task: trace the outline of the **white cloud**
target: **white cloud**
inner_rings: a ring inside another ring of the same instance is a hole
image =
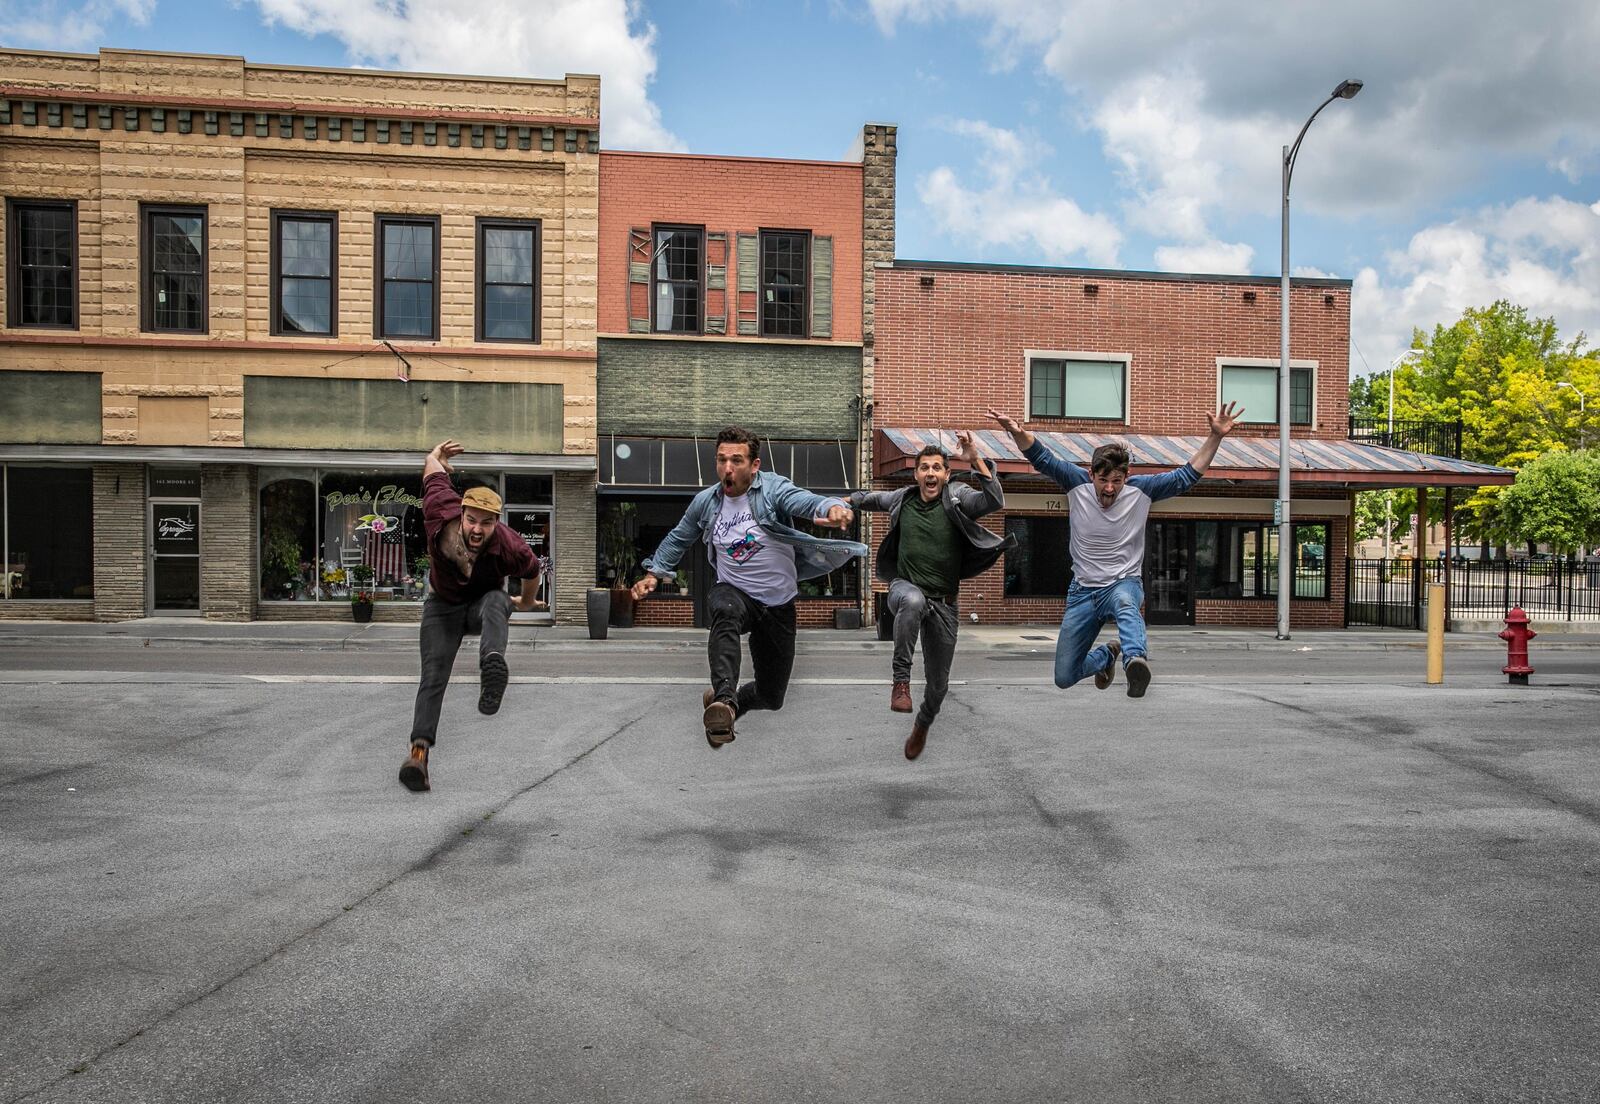
[[[4,45],[18,47],[75,52],[94,50],[105,40],[108,28],[120,18],[141,26],[148,24],[156,6],[155,0],[91,0],[78,4],[64,4],[46,0],[42,3],[9,2],[0,2],[0,26],[4,27]]]
[[[681,150],[684,144],[663,124],[658,106],[650,99],[648,88],[656,70],[655,29],[628,0],[387,0],[255,0],[265,19],[308,35],[327,34],[343,42],[356,63],[410,70],[557,79],[568,71],[601,75],[603,143],[611,148]]]
[[[1406,247],[1385,257],[1387,278],[1369,265],[1354,278],[1351,333],[1365,358],[1365,367],[1377,370],[1410,344],[1414,325],[1430,333],[1435,324],[1451,324],[1469,307],[1482,307],[1502,297],[1528,309],[1533,316],[1555,316],[1565,339],[1600,332],[1600,202],[1589,206],[1559,198],[1523,199],[1507,206],[1490,207],[1449,223],[1430,226],[1412,236]],[[1352,356],[1357,371],[1364,370],[1360,357]]]
[[[1123,235],[1112,220],[1102,214],[1086,212],[1070,199],[1054,193],[1048,180],[1034,174],[1040,150],[1023,135],[979,121],[957,120],[946,125],[949,130],[975,140],[982,149],[984,184],[976,187],[963,184],[952,167],[940,165],[918,181],[918,196],[944,234],[982,246],[1026,247],[1037,251],[1045,261],[1060,264],[1079,259],[1100,266],[1114,266]]]
[[[1154,253],[1156,268],[1163,271],[1194,273],[1251,274],[1254,248],[1244,243],[1224,243],[1217,240],[1188,245],[1158,247]]]

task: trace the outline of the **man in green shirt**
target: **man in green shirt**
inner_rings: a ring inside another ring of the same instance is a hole
[[[910,671],[918,633],[922,636],[925,687],[923,701],[903,750],[908,759],[916,759],[925,747],[928,731],[946,695],[959,622],[958,595],[960,581],[986,571],[1015,540],[995,534],[977,523],[976,519],[1003,508],[1004,498],[998,479],[979,453],[970,431],[956,431],[960,455],[978,476],[978,487],[951,482],[948,459],[938,446],[927,446],[917,455],[914,486],[891,492],[857,492],[851,496],[852,508],[890,513],[890,526],[876,557],[877,578],[889,584],[888,607],[894,620],[891,711],[911,713]]]

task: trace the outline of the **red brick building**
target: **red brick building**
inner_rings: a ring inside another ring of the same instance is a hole
[[[985,523],[1018,536],[1018,546],[988,573],[962,586],[962,613],[999,623],[1059,622],[1070,572],[1069,518],[1060,489],[1040,479],[985,413],[990,406],[1009,412],[1061,454],[1085,464],[1095,445],[1115,437],[1131,445],[1135,472],[1163,470],[1187,460],[1207,432],[1206,414],[1225,400],[1243,403],[1246,421],[1228,438],[1206,477],[1189,495],[1157,504],[1147,530],[1146,595],[1150,622],[1268,626],[1276,621],[1277,530],[1272,522],[1278,467],[1279,281],[1268,278],[899,261],[878,270],[873,473],[880,488],[905,484],[918,447],[935,441],[953,450],[955,428],[978,428],[985,455],[1001,469],[1009,507]],[[1295,279],[1291,293],[1291,497],[1294,528],[1292,626],[1338,627],[1345,623],[1345,574],[1355,490],[1390,486],[1449,487],[1504,482],[1507,472],[1349,441],[1347,416],[1350,291],[1348,280]]]
[[[876,263],[893,257],[894,127],[872,124],[864,129],[860,160],[830,162],[605,151],[601,154],[598,259],[598,430],[597,584],[615,586],[637,578],[646,559],[700,489],[714,481],[714,437],[721,427],[737,422],[763,436],[763,466],[818,492],[845,494],[861,485],[865,371],[870,363],[870,290]],[[701,624],[702,603],[714,579],[698,544],[685,556],[677,579],[635,610],[638,624]],[[801,625],[831,625],[835,610],[860,610],[863,574],[854,564],[825,579],[803,582],[798,614]]]

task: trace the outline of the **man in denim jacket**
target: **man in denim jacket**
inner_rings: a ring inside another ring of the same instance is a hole
[[[1130,455],[1125,445],[1110,442],[1094,449],[1090,475],[1059,457],[1010,417],[991,408],[988,413],[1006,430],[1035,469],[1067,490],[1073,574],[1055,656],[1054,683],[1063,689],[1091,675],[1098,690],[1107,688],[1113,680],[1118,656],[1122,655],[1130,697],[1143,697],[1151,678],[1145,625],[1141,612],[1144,599],[1141,577],[1145,546],[1145,526],[1153,502],[1183,494],[1195,485],[1211,463],[1223,438],[1234,428],[1244,411],[1231,402],[1207,417],[1211,431],[1189,462],[1165,473],[1129,477]],[[1115,620],[1121,640],[1091,648],[1105,620]]]
[[[795,604],[799,581],[824,575],[868,551],[862,543],[818,538],[791,527],[794,519],[808,519],[821,526],[844,529],[853,521],[853,512],[842,500],[813,494],[781,476],[760,470],[760,441],[750,431],[732,425],[718,433],[715,460],[719,482],[697,494],[685,514],[645,565],[648,573],[632,588],[637,601],[654,591],[660,579],[673,579],[685,550],[700,536],[719,579],[709,593],[710,626],[708,653],[712,687],[702,697],[705,736],[713,750],[734,739],[734,718],[755,709],[781,709],[792,672],[796,633]],[[748,632],[755,679],[739,686],[740,635]]]
[[[876,555],[876,574],[889,588],[887,603],[893,622],[891,711],[905,713],[913,711],[909,680],[918,633],[923,639],[924,697],[903,750],[906,757],[915,760],[923,751],[930,728],[946,694],[959,625],[958,596],[960,581],[983,573],[1016,542],[1013,536],[1001,536],[983,527],[975,520],[1005,507],[1000,481],[980,455],[970,431],[956,431],[960,455],[978,477],[976,488],[951,481],[947,455],[938,446],[927,446],[917,455],[914,485],[894,491],[859,491],[851,496],[851,505],[859,510],[888,512],[891,523]]]

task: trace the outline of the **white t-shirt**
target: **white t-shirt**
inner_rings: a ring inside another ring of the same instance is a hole
[[[718,580],[734,586],[750,597],[767,606],[783,605],[798,596],[797,575],[794,549],[788,545],[772,540],[756,522],[748,505],[748,495],[735,497],[724,495],[713,530]]]

